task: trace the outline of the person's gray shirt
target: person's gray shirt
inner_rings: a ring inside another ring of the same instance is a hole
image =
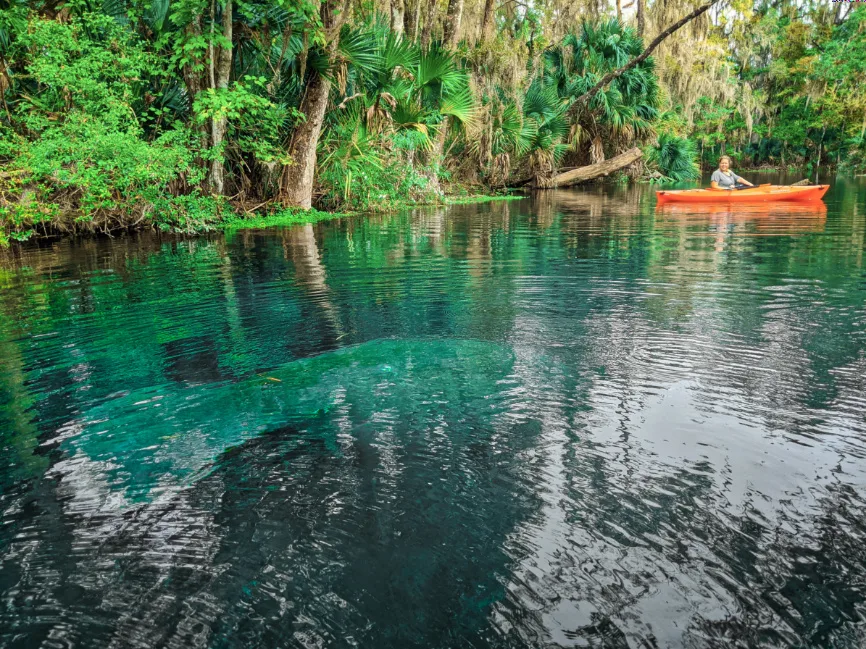
[[[713,172],[711,177],[711,181],[716,182],[719,187],[731,187],[735,186],[736,182],[742,179],[731,171],[724,173],[718,169]]]

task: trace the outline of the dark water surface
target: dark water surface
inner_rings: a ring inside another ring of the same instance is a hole
[[[139,236],[30,246],[0,259],[0,647],[281,647],[448,648],[479,647],[863,647],[866,638],[866,179],[838,180],[821,206],[656,208],[648,186],[552,192],[524,200],[352,219],[303,227],[183,240]]]

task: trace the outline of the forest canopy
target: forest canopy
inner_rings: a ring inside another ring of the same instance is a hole
[[[605,76],[637,57],[656,35],[701,4],[690,0],[323,0],[75,0],[65,1],[0,0],[0,243],[46,231],[93,229],[107,231],[141,225],[176,231],[197,231],[257,209],[318,207],[331,210],[377,210],[439,200],[446,190],[483,191],[519,184],[543,186],[564,169],[598,163],[639,146],[645,154],[616,178],[645,177],[657,182],[695,179],[722,154],[733,156],[736,168],[794,166],[811,175],[819,164],[848,172],[863,171],[866,123],[866,5],[820,1],[721,1],[667,38],[655,52],[581,101]]]

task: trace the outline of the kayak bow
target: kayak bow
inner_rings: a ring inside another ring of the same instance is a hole
[[[656,192],[658,203],[675,202],[719,203],[740,202],[791,201],[813,201],[820,200],[829,189],[829,185],[800,186],[761,185],[741,190],[709,189],[675,190],[661,190]]]

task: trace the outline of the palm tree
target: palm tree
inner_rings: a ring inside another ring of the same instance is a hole
[[[349,148],[339,142],[339,138],[324,137],[321,148],[322,160],[321,173],[327,184],[348,196],[354,178],[364,178],[363,167],[374,170],[387,155],[394,156],[396,148],[402,148],[407,154],[398,162],[408,165],[408,173],[415,173],[415,150],[431,150],[435,136],[445,116],[453,117],[456,123],[463,125],[470,123],[475,113],[475,101],[469,87],[467,75],[458,66],[453,55],[436,47],[423,51],[408,39],[400,38],[380,22],[361,29],[344,29],[335,59],[341,62],[336,75],[340,82],[334,101],[336,108],[326,120],[325,130],[338,131],[355,144]],[[337,183],[340,172],[347,176]],[[352,171],[355,163],[359,164],[357,171]]]
[[[569,138],[576,151],[587,143],[590,162],[604,161],[604,147],[619,152],[632,145],[634,141],[652,135],[652,122],[657,115],[658,93],[653,60],[649,58],[617,78],[595,95],[585,108],[576,103],[570,119],[571,132]],[[591,88],[606,74],[621,67],[643,51],[643,42],[632,29],[613,19],[594,24],[584,21],[580,35],[568,34],[560,44],[545,50],[541,77],[545,84],[555,87],[560,97],[567,98],[572,102]]]
[[[680,182],[694,180],[700,178],[700,170],[696,161],[697,157],[697,150],[694,142],[685,138],[676,137],[666,134],[660,135],[656,144],[650,147],[647,156],[647,163],[662,175],[662,182]]]
[[[568,111],[570,104],[569,98],[561,98],[555,86],[536,83],[531,86],[524,99],[523,108],[524,121],[521,136],[521,148],[528,157],[528,164],[531,176],[535,179],[534,185],[543,185],[545,181],[551,177],[565,154],[572,147],[566,140],[569,133]]]
[[[520,106],[513,100],[509,98],[500,90],[491,97],[484,97],[481,112],[482,118],[477,121],[468,145],[468,152],[483,170],[487,182],[493,186],[502,186],[506,184],[512,169],[527,152],[530,146],[529,137],[533,131],[532,127],[524,128],[526,122]]]

